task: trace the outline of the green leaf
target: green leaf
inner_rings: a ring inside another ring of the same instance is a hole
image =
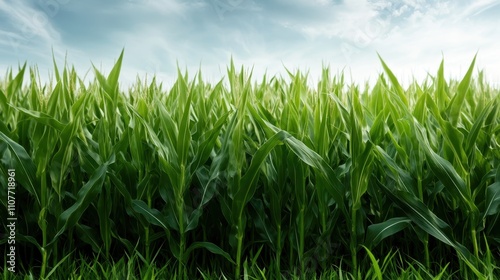
[[[12,98],[18,96],[19,96],[19,91],[22,89],[24,76],[25,70],[26,70],[27,62],[25,62],[21,68],[20,68],[18,73],[15,78],[8,83],[7,90],[6,89],[7,94],[10,98],[9,97],[9,101],[13,101]]]
[[[118,96],[118,80],[121,68],[124,51],[123,49],[118,59],[110,73],[106,79],[97,69],[93,64],[94,72],[95,76],[102,88],[108,95],[109,100],[112,104]]]
[[[0,108],[3,113],[4,111],[4,114],[8,114],[8,111],[11,106],[8,101],[6,96],[3,90],[1,88],[0,90]]]
[[[198,226],[199,220],[203,212],[201,207],[197,207],[199,208],[194,209],[189,215],[188,219],[186,220],[187,224],[185,228],[185,233],[194,229]]]
[[[123,48],[118,59],[113,68],[109,74],[107,80],[107,85],[114,91],[116,91],[118,88],[118,80],[120,73],[124,53],[124,49]]]
[[[255,191],[255,185],[260,166],[264,161],[272,149],[277,145],[281,144],[283,140],[292,136],[284,131],[280,131],[273,136],[264,143],[257,151],[253,156],[251,163],[247,171],[241,180],[240,188],[236,191],[232,205],[232,209],[233,223],[238,224],[239,219],[241,219],[245,205],[249,202],[253,195]]]
[[[88,226],[79,224],[78,223],[75,225],[76,233],[77,231],[77,236],[84,242],[92,247],[93,252],[97,253],[100,252],[102,244],[101,240],[98,238],[99,234],[96,229],[94,229]]]
[[[430,97],[428,93],[423,93],[420,87],[417,84],[417,90],[420,94],[420,96],[417,101],[417,102],[413,111],[413,114],[417,120],[421,123],[425,123],[427,116],[427,107],[426,109],[427,99],[430,98]]]
[[[76,118],[74,120],[68,123],[59,135],[60,144],[58,152],[54,155],[51,162],[50,175],[52,180],[53,188],[55,189],[59,196],[62,196],[62,186],[66,173],[73,158],[73,140],[77,133],[80,128],[80,123]]]
[[[378,262],[372,252],[367,247],[363,246],[363,247],[366,251],[369,257],[372,264],[372,268],[375,272],[375,275],[378,280],[382,280],[383,279],[382,274],[382,272],[379,265],[378,266]]]
[[[387,122],[387,117],[386,119],[385,114],[382,110],[381,112],[379,112],[375,120],[370,129],[370,139],[373,143],[377,143],[382,142],[386,135],[386,132],[385,125]]]
[[[17,107],[11,104],[9,104],[11,107],[29,116],[34,120],[41,124],[49,126],[59,131],[62,131],[65,127],[66,125],[57,120],[53,117],[49,115],[42,112],[40,112],[34,111],[19,107]]]
[[[390,80],[398,95],[404,103],[407,107],[408,106],[408,102],[403,89],[399,83],[396,77],[392,72],[390,69],[383,60],[379,54],[377,54],[387,75],[388,75]]]
[[[8,166],[4,169],[14,169],[16,174],[15,175],[16,181],[18,181],[30,194],[34,196],[38,205],[41,205],[39,183],[36,176],[36,167],[31,158],[23,147],[15,142],[4,134],[5,133],[0,132],[0,141],[6,143],[13,161],[13,166]],[[3,154],[7,151],[1,151],[1,154]]]
[[[140,200],[132,200],[132,207],[135,212],[140,214],[141,215],[149,222],[154,225],[162,227],[164,229],[168,230],[166,219],[162,213],[156,209],[152,209],[144,202]]]
[[[494,102],[495,101],[492,101],[486,105],[476,119],[474,123],[474,124],[469,132],[465,141],[465,153],[469,159],[470,158],[471,158],[474,151],[474,149],[478,136],[485,121],[487,116],[489,115],[492,110]]]
[[[85,211],[91,203],[93,203],[98,194],[101,193],[101,189],[105,180],[107,171],[109,166],[114,163],[115,159],[114,153],[108,161],[101,165],[95,172],[91,177],[87,183],[78,191],[77,197],[77,201],[69,208],[62,213],[58,218],[58,231],[51,242],[48,244],[51,244],[56,241],[57,238],[64,233],[64,231],[72,227],[77,224],[80,218]]]
[[[373,160],[372,147],[373,146],[371,142],[368,142],[364,149],[363,153],[359,155],[354,159],[354,163],[352,167],[351,176],[351,181],[352,185],[351,188],[353,203],[353,209],[357,210],[361,208],[361,198],[363,194],[367,191],[368,185],[368,179],[370,175],[371,164]]]
[[[469,89],[470,84],[477,54],[476,54],[473,59],[469,68],[467,72],[458,86],[456,95],[452,99],[447,109],[448,116],[450,120],[451,125],[456,127],[459,118],[461,114],[462,105],[465,99],[466,94]]]
[[[184,256],[184,263],[188,261],[187,260],[190,254],[190,252],[196,249],[201,248],[207,249],[209,251],[214,254],[219,255],[223,257],[227,260],[233,264],[235,264],[235,262],[227,252],[226,252],[216,245],[210,242],[193,242],[186,250]]]
[[[186,165],[187,163],[189,149],[192,138],[190,132],[190,112],[191,102],[193,94],[188,91],[186,92],[182,92],[181,95],[188,95],[187,99],[185,104],[180,104],[180,106],[184,106],[181,117],[179,123],[179,132],[177,142],[177,155],[179,159],[179,163],[182,165]],[[183,188],[185,186],[180,186]]]
[[[212,129],[203,134],[204,141],[198,146],[198,151],[193,160],[193,164],[191,166],[191,171],[192,173],[200,167],[208,158],[213,150],[216,141],[220,131],[223,126],[226,122],[230,112],[226,112],[223,116],[221,116]]]
[[[482,221],[483,220],[484,220],[486,215],[494,215],[499,213],[500,211],[500,181],[492,184],[487,187],[486,192],[486,199],[485,208]]]
[[[451,228],[448,224],[438,217],[424,204],[413,195],[405,191],[390,189],[386,186],[382,184],[382,188],[391,200],[400,208],[401,208],[408,218],[423,230],[447,245],[451,246],[463,255],[472,258],[473,256],[463,245],[454,240],[451,230]]]
[[[411,224],[411,220],[405,217],[395,217],[397,218],[392,218],[388,220],[381,223],[375,224],[368,226],[367,232],[365,240],[365,245],[370,249],[375,247],[378,243],[384,239],[397,233],[406,228]]]
[[[302,142],[287,133],[283,140],[292,151],[295,154],[299,157],[301,161],[314,168],[319,171],[319,176],[321,176],[325,179],[325,183],[327,183],[326,190],[340,207],[341,211],[346,211],[344,204],[344,186],[337,177],[335,173],[325,160],[319,155],[308,147]],[[264,120],[265,125],[275,132],[283,131]]]
[[[432,171],[439,179],[447,189],[452,194],[454,198],[461,202],[470,210],[472,215],[478,215],[478,210],[471,197],[470,190],[468,190],[464,181],[458,174],[451,163],[434,152],[431,148],[427,140],[423,135],[425,135],[424,129],[417,123],[415,123],[417,128],[415,134],[425,153],[427,161]]]
[[[444,75],[444,59],[443,59],[440,64],[437,75],[437,84],[436,99],[436,103],[439,107],[440,108],[445,108],[446,105],[449,100],[449,98],[446,91],[447,90],[447,86],[446,81]],[[430,98],[428,98],[428,102],[429,101],[433,100]]]

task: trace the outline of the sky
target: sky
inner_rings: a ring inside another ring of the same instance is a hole
[[[43,81],[47,81],[53,73],[52,55],[61,67],[65,60],[76,68],[80,76],[92,77],[92,63],[107,75],[123,48],[125,50],[120,81],[123,87],[132,85],[138,76],[142,79],[156,75],[158,80],[171,85],[177,74],[177,66],[194,74],[201,68],[203,78],[215,83],[225,75],[231,57],[237,66],[253,69],[253,77],[260,79],[265,73],[269,76],[286,75],[286,70],[308,72],[310,81],[317,83],[323,66],[328,66],[333,74],[343,71],[348,82],[362,83],[374,80],[383,71],[377,53],[381,56],[405,86],[414,78],[421,82],[428,74],[435,75],[443,58],[445,77],[459,79],[464,75],[477,52],[475,75],[480,70],[484,70],[487,80],[495,86],[500,86],[500,0],[458,1],[404,0],[400,1],[358,0],[188,0],[91,0],[87,1],[67,0],[0,0],[0,79],[7,69],[26,62],[31,66],[37,66]]]

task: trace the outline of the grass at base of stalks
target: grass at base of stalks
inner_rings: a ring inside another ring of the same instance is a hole
[[[172,263],[147,262],[143,256],[138,253],[131,256],[125,256],[113,262],[98,261],[99,257],[92,260],[84,257],[76,258],[69,256],[55,268],[48,268],[48,273],[46,279],[66,279],[70,280],[83,279],[124,279],[128,280],[155,279],[178,279],[176,272],[176,265]],[[476,274],[467,275],[458,271],[451,271],[448,264],[436,268],[432,271],[426,270],[425,265],[415,260],[409,262],[398,252],[393,252],[378,261],[378,266],[372,266],[368,271],[357,278],[340,263],[316,272],[297,273],[290,271],[281,271],[281,279],[306,280],[369,279],[397,279],[477,279]],[[276,279],[276,273],[273,260],[269,266],[260,266],[256,263],[252,264],[247,261],[243,263],[243,272],[241,276],[244,279]],[[188,273],[189,279],[202,279],[207,280],[224,279],[233,279],[231,270],[221,271],[215,267],[202,269],[194,267]],[[12,273],[7,271],[6,265],[0,280],[24,280],[39,279],[36,272],[32,271]],[[490,274],[484,275],[484,279],[500,279],[500,270],[494,269]],[[364,259],[359,265],[370,265],[370,259]],[[491,266],[495,266],[486,259],[482,263]]]

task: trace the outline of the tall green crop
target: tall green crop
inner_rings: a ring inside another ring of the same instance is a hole
[[[251,73],[230,63],[226,78],[213,85],[205,81],[199,71],[193,78],[179,70],[175,84],[166,86],[155,78],[150,82],[140,80],[127,91],[118,84],[124,56],[123,51],[108,75],[94,68],[95,80],[86,85],[71,67],[58,68],[54,61],[54,81],[46,85],[40,84],[37,70],[23,65],[16,72],[9,70],[0,82],[0,184],[7,185],[7,170],[16,169],[16,206],[19,211],[16,244],[26,257],[20,266],[42,279],[64,274],[61,268],[80,259],[94,259],[105,272],[108,263],[123,265],[122,256],[128,255],[144,268],[128,263],[126,278],[154,277],[154,266],[165,267],[166,278],[185,279],[202,278],[213,273],[232,279],[256,277],[274,279],[299,277],[305,279],[336,269],[346,270],[355,278],[391,278],[390,267],[401,269],[400,278],[409,272],[483,279],[498,277],[500,233],[500,91],[485,82],[482,72],[474,76],[475,59],[461,81],[445,80],[444,61],[440,65],[436,75],[404,88],[382,59],[383,72],[374,86],[361,91],[358,85],[345,83],[343,75],[332,77],[329,69],[323,69],[317,88],[310,88],[307,75],[289,72],[286,77],[265,77],[254,83]],[[4,187],[0,191],[1,206],[7,208],[7,192]],[[0,235],[0,244],[8,243],[8,236]],[[1,210],[0,219],[6,220],[6,212]]]

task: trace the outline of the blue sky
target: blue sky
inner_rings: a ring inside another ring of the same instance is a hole
[[[107,74],[123,47],[125,52],[121,78],[122,85],[131,85],[136,77],[156,76],[166,83],[171,83],[176,75],[176,65],[193,73],[201,67],[204,77],[214,82],[222,77],[232,56],[236,64],[254,68],[254,77],[260,77],[266,72],[270,75],[284,75],[285,69],[309,71],[310,79],[317,82],[322,65],[329,65],[334,74],[344,69],[347,79],[359,83],[376,77],[382,70],[377,55],[377,51],[404,83],[413,77],[421,81],[428,73],[435,74],[442,58],[445,58],[445,73],[448,77],[459,78],[465,73],[474,55],[478,51],[477,68],[485,70],[488,81],[500,86],[500,0],[458,1],[442,1],[412,0],[396,1],[362,0],[345,1],[341,0],[196,0],[189,1],[173,0],[108,0],[104,1],[50,0],[0,0],[0,77],[6,69],[27,61],[29,65],[37,65],[43,80],[52,70],[52,49],[60,66],[66,55],[69,64],[74,65],[82,77],[91,69],[91,62]]]

